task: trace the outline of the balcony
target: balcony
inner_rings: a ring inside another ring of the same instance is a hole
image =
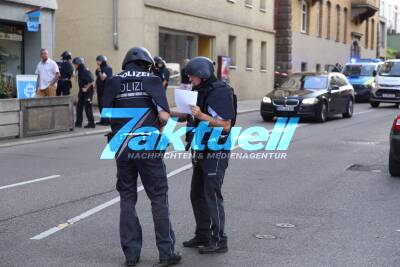
[[[353,0],[352,3],[352,17],[353,21],[355,21],[361,23],[367,19],[375,15],[375,14],[379,9],[379,4],[374,0]]]

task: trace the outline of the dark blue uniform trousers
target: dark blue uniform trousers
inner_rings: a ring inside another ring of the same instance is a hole
[[[120,194],[121,199],[120,206],[121,210],[120,215],[120,238],[123,251],[127,259],[134,259],[140,255],[142,244],[142,231],[135,207],[137,200],[137,184],[138,174],[140,174],[141,180],[146,193],[151,202],[157,247],[158,247],[160,260],[168,259],[174,252],[175,236],[171,224],[169,216],[168,195],[167,196],[168,188],[166,169],[162,159],[133,159],[129,160],[124,157],[124,160],[117,159],[117,189]]]
[[[227,237],[224,231],[225,223],[225,216],[222,192],[221,193],[226,168],[228,167],[229,157],[229,152],[216,152],[214,153],[199,153],[194,156],[193,165],[193,173],[191,187],[191,201],[196,223],[196,229],[195,233],[198,238],[203,241],[210,242],[219,246],[227,246]],[[214,156],[220,156],[220,159],[215,158]]]

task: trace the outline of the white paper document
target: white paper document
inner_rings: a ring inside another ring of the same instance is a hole
[[[175,99],[176,107],[178,108],[179,112],[187,114],[191,114],[191,105],[194,106],[196,105],[197,101],[198,92],[196,91],[191,91],[179,89],[175,89]]]

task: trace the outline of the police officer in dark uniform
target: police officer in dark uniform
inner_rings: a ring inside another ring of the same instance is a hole
[[[72,87],[72,84],[71,79],[73,75],[74,69],[72,63],[72,54],[68,51],[64,51],[61,55],[62,61],[57,62],[60,72],[60,78],[58,82],[56,93],[57,96],[61,96],[61,95],[65,96],[70,95],[70,91]]]
[[[137,200],[137,181],[139,173],[146,193],[151,202],[156,236],[156,241],[159,252],[159,266],[170,266],[181,262],[181,256],[175,252],[175,238],[169,217],[168,194],[168,187],[166,170],[163,160],[163,151],[160,156],[148,157],[155,151],[133,151],[127,146],[128,138],[119,150],[117,157],[117,189],[121,197],[120,230],[121,245],[126,258],[126,266],[136,266],[140,258],[142,243],[142,231],[135,207]],[[123,72],[114,77],[106,82],[104,101],[104,108],[144,108],[149,109],[132,131],[144,127],[151,127],[159,129],[168,121],[170,112],[164,88],[159,78],[150,73],[151,67],[154,63],[153,58],[146,48],[136,47],[128,51],[122,66]],[[125,119],[110,119],[113,137],[131,118]]]
[[[155,64],[153,70],[154,75],[158,76],[161,80],[165,88],[166,89],[167,89],[170,77],[170,73],[169,71],[166,67],[166,61],[162,58],[158,56],[157,55],[154,59]]]
[[[84,108],[87,117],[88,123],[84,128],[95,128],[94,118],[93,113],[92,107],[93,89],[93,76],[91,72],[87,69],[84,63],[84,59],[76,56],[73,60],[74,67],[78,74],[78,82],[79,86],[78,101],[76,111],[76,118],[75,127],[80,128],[82,127],[83,117],[83,110]]]
[[[96,70],[96,79],[95,88],[97,93],[98,103],[100,114],[102,113],[103,107],[103,101],[105,82],[107,78],[111,78],[113,74],[112,69],[107,63],[107,57],[103,55],[98,55],[100,56],[97,56],[96,60],[98,67]],[[97,124],[105,126],[109,124],[108,120],[104,118],[101,118],[99,122]]]
[[[190,195],[196,224],[195,237],[192,239],[183,243],[183,246],[193,248],[199,248],[199,252],[203,254],[224,253],[228,251],[227,238],[224,227],[225,223],[225,217],[222,192],[222,186],[226,169],[227,169],[230,152],[230,148],[224,148],[218,149],[208,147],[210,137],[210,133],[206,133],[202,139],[196,141],[196,144],[201,144],[205,147],[198,150],[192,147],[193,153],[193,174]],[[213,141],[222,144],[227,143],[230,130],[234,124],[236,119],[236,97],[231,87],[216,78],[213,62],[209,59],[204,57],[198,57],[191,60],[186,67],[186,72],[190,77],[194,90],[198,91],[198,98],[197,105],[192,107],[193,125],[188,125],[198,127],[200,123],[208,123],[210,127],[218,127],[223,128],[223,134],[219,140]],[[189,142],[197,138],[196,133]]]

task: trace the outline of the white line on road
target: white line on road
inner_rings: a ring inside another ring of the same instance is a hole
[[[8,185],[0,187],[0,190],[11,188],[19,186],[33,183],[40,182],[48,180],[55,179],[60,177],[60,175],[53,175],[49,176],[41,178],[31,180],[18,183]]]
[[[109,201],[89,210],[77,216],[70,219],[65,223],[59,225],[41,233],[29,239],[34,240],[40,240],[46,238],[51,235],[59,231],[71,226],[76,223],[93,215],[119,202],[121,197],[117,197]],[[168,178],[172,177],[192,168],[192,164],[187,164],[167,174]],[[144,190],[144,186],[140,186],[137,188],[137,192],[140,192]]]

